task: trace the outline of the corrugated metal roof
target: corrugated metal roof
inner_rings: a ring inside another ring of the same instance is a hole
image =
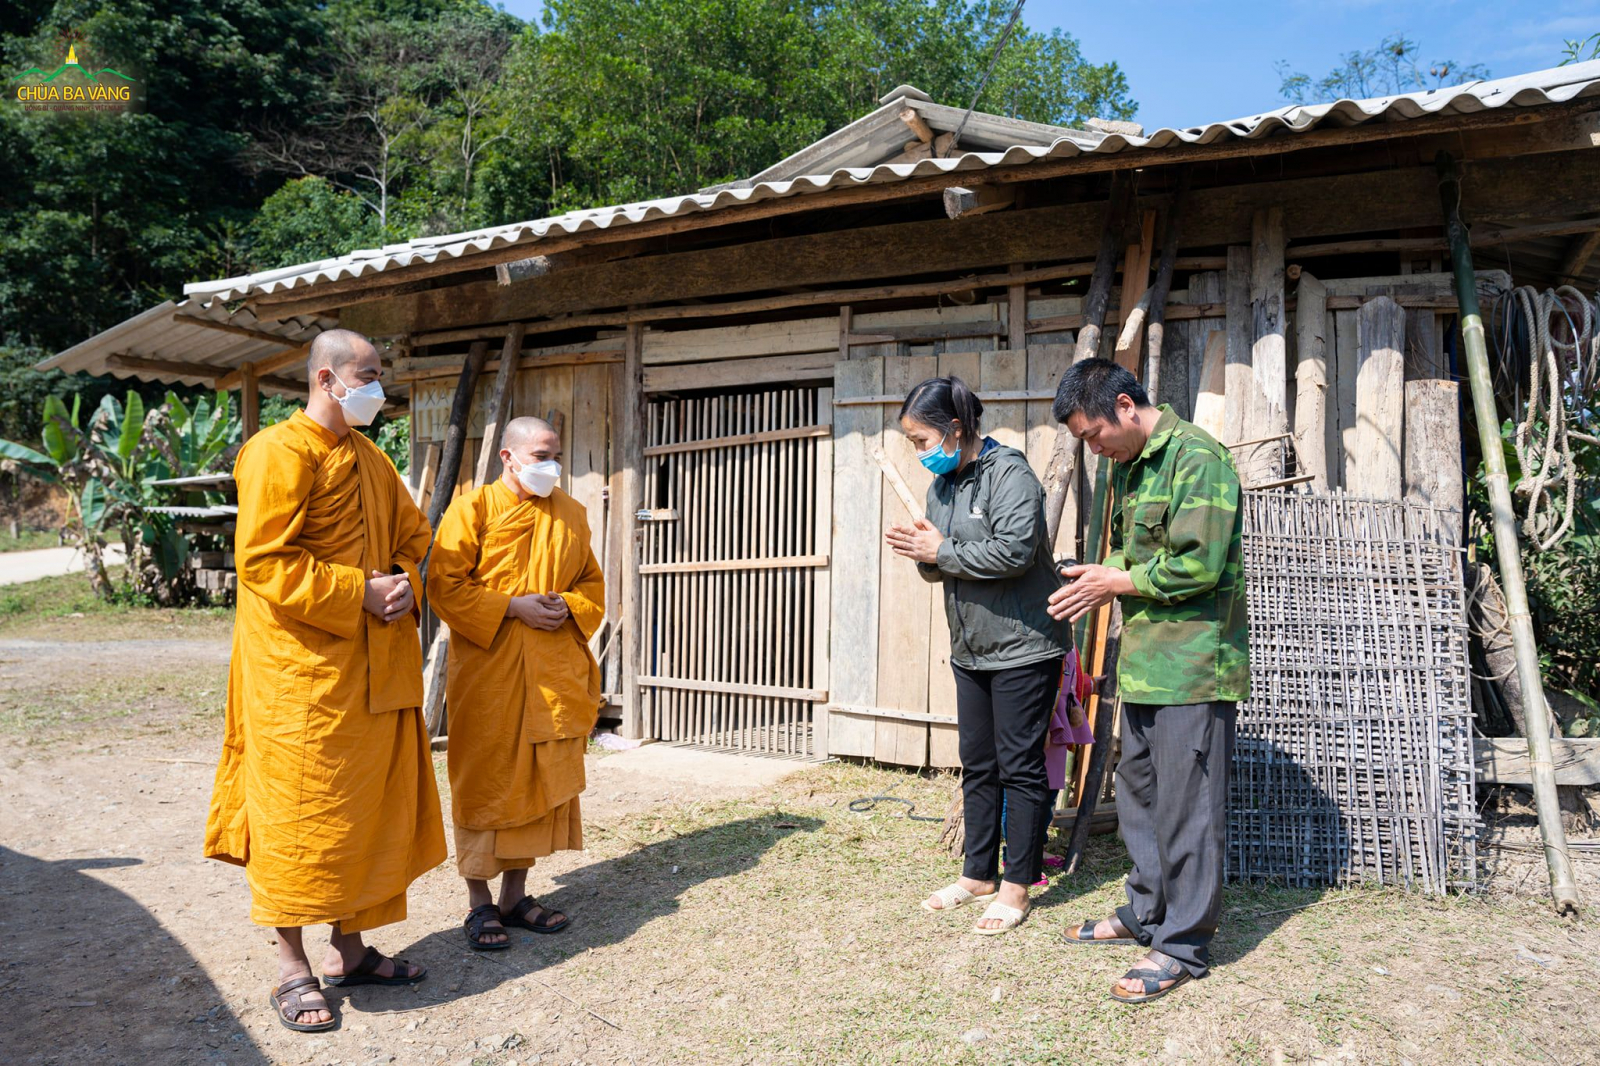
[[[337,323],[332,320],[306,316],[280,321],[258,321],[247,308],[230,313],[221,303],[204,306],[194,299],[178,303],[168,300],[122,322],[38,364],[38,370],[51,369],[202,387],[210,386],[212,377],[113,367],[107,360],[117,354],[213,367],[221,374],[282,351],[285,346],[173,318],[178,313],[283,336],[285,345],[299,346]],[[304,380],[304,366],[286,368],[274,376]]]
[[[1094,154],[1110,154],[1296,135],[1321,127],[1351,127],[1374,122],[1402,122],[1433,115],[1471,114],[1502,107],[1533,107],[1600,95],[1599,60],[1522,75],[1394,96],[1311,105],[1293,105],[1242,118],[1182,129],[1160,129],[1146,136],[1070,132],[1046,145],[1014,145],[1002,151],[967,152],[950,158],[835,169],[827,173],[757,181],[746,188],[729,187],[701,193],[573,212],[545,219],[416,240],[326,260],[238,277],[186,285],[185,294],[200,301],[231,301],[253,295],[288,291],[442,259],[461,258],[516,244],[535,245],[542,240],[782,198],[823,193],[833,189],[899,182],[925,176],[1017,166]],[[898,98],[872,114],[876,115],[901,102]],[[809,148],[789,158],[805,158]]]

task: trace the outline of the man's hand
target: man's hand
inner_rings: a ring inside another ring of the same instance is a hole
[[[410,613],[415,605],[415,597],[407,574],[385,574],[374,569],[366,582],[362,608],[387,623],[391,623]]]
[[[1119,595],[1132,595],[1137,593],[1127,572],[1099,565],[1079,565],[1065,569],[1064,574],[1071,581],[1050,595],[1047,610],[1052,619],[1075,622],[1093,609],[1109,602]]]
[[[939,547],[945,539],[938,529],[925,518],[918,518],[911,527],[898,524],[891,525],[885,534],[886,542],[896,554],[923,563],[932,564],[937,561]]]
[[[507,610],[507,614],[533,628],[548,631],[555,631],[568,619],[569,613],[565,600],[557,594],[530,594],[512,598]]]

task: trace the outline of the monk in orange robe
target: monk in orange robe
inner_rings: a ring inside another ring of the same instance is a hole
[[[363,943],[361,932],[405,918],[407,885],[446,857],[439,801],[421,708],[422,685],[417,606],[418,568],[429,547],[429,528],[384,452],[351,427],[370,423],[383,403],[380,356],[358,333],[332,329],[311,343],[307,409],[254,435],[238,454],[234,472],[239,492],[235,555],[239,580],[222,752],[206,830],[205,855],[245,867],[255,923],[276,927],[280,981],[269,997],[282,1025],[303,1032],[336,1025],[306,956],[301,927],[328,922],[334,931],[321,970],[329,984],[409,984],[425,977],[423,968],[385,957]]]
[[[599,667],[587,644],[604,618],[604,577],[592,551],[585,509],[558,487],[561,439],[543,419],[519,418],[508,423],[500,440],[501,478],[454,500],[442,519],[428,574],[429,604],[450,629],[446,697],[449,719],[448,761],[458,870],[469,886],[465,938],[476,951],[508,948],[506,925],[547,934],[566,928],[568,916],[546,909],[525,892],[527,872],[536,860],[559,850],[582,850],[579,796],[585,786],[584,753],[601,704]],[[491,896],[488,880],[501,876],[498,905]]]

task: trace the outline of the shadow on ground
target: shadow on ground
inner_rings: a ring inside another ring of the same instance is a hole
[[[791,834],[814,831],[824,824],[819,818],[776,812],[769,815],[741,819],[685,833],[558,876],[559,889],[540,895],[540,903],[572,916],[572,925],[560,934],[542,935],[512,929],[512,949],[480,953],[469,950],[459,926],[427,935],[399,953],[430,968],[430,978],[419,987],[422,997],[380,987],[357,987],[345,998],[359,998],[362,1011],[414,1010],[489,991],[588,950],[624,941],[649,923],[676,914],[682,894],[691,888],[743,873],[755,866],[772,846]],[[590,832],[626,833],[595,827]]]
[[[139,865],[139,859],[111,857],[50,862],[0,846],[0,1013],[0,1062],[43,1066],[83,1062],[264,1064],[268,1061],[228,1009],[220,992],[177,939],[139,903],[85,871]]]

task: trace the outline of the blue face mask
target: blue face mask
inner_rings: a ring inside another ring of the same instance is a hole
[[[961,455],[959,450],[953,453],[947,453],[943,451],[944,437],[939,442],[925,451],[917,453],[917,457],[924,467],[936,475],[944,475],[956,469],[960,463]]]

